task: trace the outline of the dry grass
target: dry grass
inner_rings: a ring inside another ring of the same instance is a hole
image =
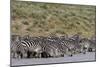
[[[95,14],[96,16],[95,11],[96,13],[95,8],[96,8],[95,6],[83,5],[67,5],[61,4],[63,5],[58,4],[42,3],[26,2],[17,1],[13,1],[11,4],[11,11],[12,11],[11,15],[12,19],[11,26],[11,30],[13,34],[25,35],[28,34],[32,36],[46,36],[51,34],[60,35],[64,35],[66,34],[71,35],[75,34],[79,32],[83,34],[81,35],[84,37],[90,37],[94,35],[95,35],[95,26],[96,22],[95,19],[96,21]]]

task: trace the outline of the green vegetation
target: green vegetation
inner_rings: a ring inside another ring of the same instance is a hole
[[[11,29],[12,33],[15,33],[20,35],[24,35],[28,34],[32,36],[46,36],[51,34],[52,33],[56,34],[57,35],[67,35],[65,34],[71,35],[81,32],[83,37],[90,37],[94,35],[95,35],[95,30],[96,20],[95,15],[96,15],[95,11],[96,7],[95,6],[85,5],[69,5],[59,4],[43,3],[26,2],[18,1],[12,1],[11,4],[11,18],[12,16]]]

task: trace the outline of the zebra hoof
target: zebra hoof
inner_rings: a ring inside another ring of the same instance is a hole
[[[86,52],[82,53],[85,54],[86,54]]]
[[[74,55],[71,55],[73,54],[69,55],[71,57]]]
[[[91,52],[94,50],[91,48],[90,47],[88,51]]]
[[[64,55],[61,55],[61,57],[64,57]]]

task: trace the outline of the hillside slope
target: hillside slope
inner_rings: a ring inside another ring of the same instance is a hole
[[[51,34],[60,35],[66,35],[64,34],[72,35],[80,32],[80,34],[81,32],[83,37],[90,37],[94,35],[95,35],[95,30],[96,20],[95,16],[96,14],[96,10],[95,12],[96,7],[95,6],[85,5],[73,5],[65,4],[67,5],[61,4],[62,5],[58,4],[42,3],[27,2],[15,1],[14,0],[11,4],[11,19],[12,17],[11,24],[11,31],[13,34],[26,35],[28,34],[32,36],[46,36]]]

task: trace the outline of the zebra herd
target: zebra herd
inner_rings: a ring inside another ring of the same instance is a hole
[[[87,52],[94,52],[96,48],[96,42],[94,37],[94,39],[92,38],[93,39],[83,38],[79,38],[81,37],[77,35],[71,36],[73,37],[61,36],[50,36],[46,37],[42,36],[32,37],[28,35],[23,36],[17,35],[11,35],[11,57],[14,58],[51,58],[64,57],[65,55],[72,56],[76,54],[81,53],[85,54]]]

